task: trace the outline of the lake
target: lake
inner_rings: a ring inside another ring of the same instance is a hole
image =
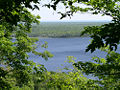
[[[49,71],[57,71],[59,66],[59,68],[64,68],[62,67],[66,66],[70,68],[72,67],[72,65],[64,62],[66,59],[67,61],[67,56],[72,56],[76,57],[76,61],[93,61],[90,59],[94,56],[103,57],[105,57],[106,53],[101,51],[97,50],[93,53],[92,54],[89,52],[86,53],[85,50],[87,46],[90,42],[90,38],[88,37],[81,37],[79,38],[40,38],[38,42],[36,43],[39,45],[43,44],[45,41],[48,42],[48,48],[46,49],[39,47],[38,46],[37,51],[42,52],[45,50],[47,50],[51,52],[54,56],[53,58],[49,58],[49,59],[50,60],[46,61],[42,58],[38,56],[36,56],[32,54],[30,54],[30,58],[28,59],[35,61],[37,63],[43,64],[47,69]],[[63,66],[60,65],[62,64]]]

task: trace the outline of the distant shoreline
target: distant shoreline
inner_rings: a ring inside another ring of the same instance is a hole
[[[111,22],[111,20],[97,20],[95,21],[39,21],[42,22]]]
[[[28,34],[30,37],[37,37],[52,38],[66,38],[73,37],[71,38],[76,37],[80,37],[82,31],[84,31],[84,27],[89,26],[99,26],[110,22],[42,22],[38,25],[33,25],[32,28],[32,32]],[[82,37],[86,37],[89,35],[85,35]]]
[[[48,36],[44,37],[38,36],[39,37],[34,37],[28,36],[31,38],[78,38],[89,37],[89,35],[85,35],[83,36],[79,36],[67,37],[46,37]]]

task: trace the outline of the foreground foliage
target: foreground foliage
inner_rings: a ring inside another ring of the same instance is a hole
[[[44,71],[44,67],[33,62],[27,59],[29,58],[28,53],[32,52],[33,53],[37,55],[44,57],[42,58],[47,58],[53,56],[48,52],[47,51],[43,53],[37,52],[35,50],[36,46],[34,42],[37,41],[32,39],[26,35],[31,32],[31,28],[33,23],[39,23],[38,19],[41,17],[37,16],[33,16],[26,8],[28,8],[33,9],[38,7],[34,5],[32,6],[31,7],[31,2],[35,3],[39,3],[38,0],[0,0],[0,90],[4,90],[4,89],[8,90],[12,87],[14,86],[18,86],[21,87],[25,85],[29,85],[30,86],[32,82],[32,73],[39,73]]]
[[[93,80],[88,79],[82,75],[81,71],[77,69],[77,68],[73,66],[74,68],[72,70],[68,68],[66,69],[65,67],[65,70],[69,71],[67,72],[61,72],[63,71],[55,72],[50,71],[52,72],[45,71],[41,73],[43,74],[36,73],[38,74],[32,74],[33,80],[32,78],[33,84],[33,85],[34,86],[30,87],[25,86],[21,88],[17,87],[13,87],[12,89],[19,89],[24,90],[26,87],[26,89],[35,90],[78,90],[85,89],[89,90],[93,89],[96,90],[100,88],[102,89],[102,87],[101,87],[97,84],[94,83]],[[69,60],[70,58],[69,62],[72,63],[70,62],[74,63],[73,56],[69,56]]]
[[[103,58],[95,57],[93,58],[94,62],[95,63],[90,62],[88,62],[82,63],[84,62],[80,61],[76,63],[73,64],[86,74],[88,75],[91,74],[94,76],[98,77],[98,80],[94,80],[94,82],[98,83],[99,85],[104,87],[105,88],[112,90],[113,89],[118,89],[116,90],[120,89],[120,78],[119,80],[120,76],[120,55],[119,53],[111,52],[105,57],[107,58]]]

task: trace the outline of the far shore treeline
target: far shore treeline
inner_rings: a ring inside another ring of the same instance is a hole
[[[32,32],[28,35],[31,37],[44,37],[57,38],[61,38],[76,37],[80,37],[81,31],[85,30],[84,29],[84,27],[89,26],[99,26],[109,22],[105,21],[107,22],[103,21],[104,22],[100,21],[102,22],[95,21],[97,22],[90,21],[92,22],[41,22],[39,25],[35,25],[35,23],[32,27]],[[83,36],[87,36],[89,35],[85,35]]]

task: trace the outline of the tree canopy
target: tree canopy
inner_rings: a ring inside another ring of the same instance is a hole
[[[52,57],[52,53],[51,55],[48,51],[43,52],[43,53],[35,51],[36,46],[34,42],[37,40],[28,37],[28,33],[32,32],[31,31],[31,28],[33,23],[39,23],[39,16],[35,16],[30,13],[27,9],[27,8],[34,9],[40,9],[35,4],[39,3],[38,0],[0,0],[0,89],[5,89],[9,90],[11,87],[12,86],[18,86],[29,85],[32,79],[31,76],[32,73],[40,73],[45,70],[43,66],[44,65],[38,65],[32,61],[28,60],[29,56],[28,53],[32,52],[33,54],[41,56],[46,59],[49,57]],[[31,5],[31,3],[34,3],[34,5]],[[12,77],[12,81],[11,79]]]

